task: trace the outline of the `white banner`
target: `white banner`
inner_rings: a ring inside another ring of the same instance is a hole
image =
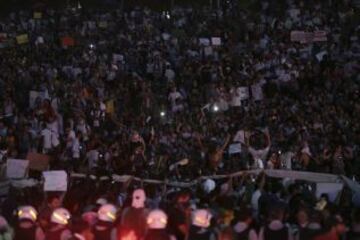
[[[339,193],[342,191],[344,184],[342,183],[317,183],[316,186],[316,197],[319,199],[322,194],[327,194],[331,202],[335,202],[337,198]]]

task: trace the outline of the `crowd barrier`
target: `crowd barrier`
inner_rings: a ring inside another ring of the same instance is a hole
[[[351,189],[355,190],[360,192],[360,185],[356,182],[344,176],[331,174],[300,171],[278,170],[260,170],[248,170],[240,171],[229,174],[220,175],[202,176],[196,179],[186,182],[171,181],[165,180],[144,179],[137,177],[129,175],[118,175],[114,174],[110,176],[97,177],[93,175],[89,175],[80,173],[72,173],[69,175],[70,179],[82,179],[89,178],[95,180],[103,181],[110,180],[117,182],[126,182],[130,180],[140,182],[151,184],[164,184],[170,186],[188,188],[186,187],[191,187],[204,181],[207,179],[226,179],[248,175],[257,175],[263,172],[267,177],[288,179],[295,180],[301,180],[310,182],[321,183],[340,183],[342,182],[348,185],[351,185]],[[19,188],[35,186],[43,182],[31,179],[10,180],[6,180],[0,183],[0,189],[9,184],[15,187]]]

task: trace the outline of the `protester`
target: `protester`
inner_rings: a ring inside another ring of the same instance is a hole
[[[77,7],[56,10],[46,6],[14,12],[0,20],[0,163],[3,176],[9,159],[47,158],[44,170],[65,170],[69,177],[68,191],[64,195],[46,192],[34,186],[19,190],[13,186],[5,196],[1,212],[8,222],[2,224],[5,236],[11,236],[10,226],[14,228],[14,239],[44,239],[43,231],[60,239],[70,237],[77,239],[114,239],[116,231],[117,239],[141,239],[157,232],[166,239],[229,239],[241,236],[250,239],[289,239],[356,238],[358,231],[357,208],[352,216],[338,211],[356,208],[356,198],[345,188],[341,191],[343,199],[316,193],[316,184],[305,181],[282,180],[261,174],[257,178],[252,174],[237,177],[231,174],[243,170],[296,170],[331,174],[346,176],[356,183],[360,177],[360,125],[358,119],[360,112],[359,96],[360,72],[359,16],[356,1],[306,1],[234,1],[221,1],[221,8],[178,7],[161,12],[142,7],[133,8],[92,9]],[[167,218],[166,231],[152,229],[147,222],[151,210],[160,208]],[[24,174],[41,182],[41,171],[32,165]],[[166,182],[150,185],[139,180],[147,178]],[[74,219],[82,218],[89,226],[80,221],[69,222],[70,212]],[[198,214],[207,219],[199,223],[193,217]],[[11,213],[19,208],[18,222]],[[86,179],[75,179],[76,174],[84,174]],[[120,183],[113,174],[122,175]],[[198,184],[186,185],[197,178]],[[27,204],[35,207],[18,208]],[[105,229],[106,234],[99,233],[99,229]]]
[[[42,240],[46,239],[43,230],[39,227],[38,227],[36,223],[37,217],[37,212],[33,207],[29,206],[24,206],[19,208],[18,214],[19,221],[16,227],[15,228],[15,234],[14,239],[16,240],[25,239],[29,239]]]
[[[71,233],[69,227],[70,214],[68,210],[63,208],[58,208],[53,211],[51,218],[50,224],[48,229],[45,233],[46,237],[46,239],[63,240],[69,239],[71,237]]]

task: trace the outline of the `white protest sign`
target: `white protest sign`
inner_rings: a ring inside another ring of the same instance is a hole
[[[241,151],[241,143],[234,143],[229,145],[229,151],[228,149],[229,154],[233,154],[240,153]]]
[[[36,45],[40,44],[44,44],[44,38],[42,36],[38,36],[35,42]]]
[[[27,160],[15,159],[8,159],[7,162],[6,175],[8,178],[12,178],[16,179],[20,178],[24,178],[26,175],[29,164],[29,161]]]
[[[219,37],[212,37],[211,40],[212,45],[216,46],[220,46],[221,44],[221,38]]]
[[[44,186],[44,191],[67,191],[67,173],[64,171],[46,171],[42,173],[45,179]]]
[[[199,44],[205,46],[209,46],[210,44],[210,40],[207,38],[199,38]]]
[[[327,194],[329,198],[330,201],[333,202],[337,199],[338,194],[342,191],[343,187],[343,183],[317,183],[316,186],[316,197],[319,198],[320,198],[321,194]]]
[[[120,54],[113,54],[113,61],[116,62],[122,62],[124,60],[124,56]]]

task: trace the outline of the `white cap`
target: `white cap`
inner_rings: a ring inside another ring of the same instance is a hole
[[[157,209],[150,212],[147,218],[147,223],[149,228],[152,229],[165,229],[167,225],[167,218],[168,220],[166,213],[161,210]]]
[[[101,206],[99,210],[98,211],[98,219],[103,221],[110,222],[114,222],[116,219],[116,214],[117,210],[115,206],[111,204],[106,204],[102,206]]]
[[[51,216],[51,222],[63,225],[67,225],[69,220],[71,216],[68,210],[64,208],[58,208],[54,210]]]
[[[20,207],[17,214],[19,219],[21,220],[23,219],[27,219],[35,222],[37,218],[37,212],[34,207],[30,206],[22,206],[24,207]]]
[[[211,213],[208,210],[204,209],[198,209],[200,210],[195,210],[193,213],[192,219],[192,223],[195,227],[196,226],[203,228],[208,228],[210,225],[210,221],[212,217]]]
[[[203,184],[202,186],[204,191],[207,193],[209,193],[213,191],[216,187],[216,185],[215,181],[211,179],[207,179]]]
[[[134,191],[132,197],[132,207],[137,208],[143,208],[145,205],[146,197],[145,193],[143,189],[138,189]]]

